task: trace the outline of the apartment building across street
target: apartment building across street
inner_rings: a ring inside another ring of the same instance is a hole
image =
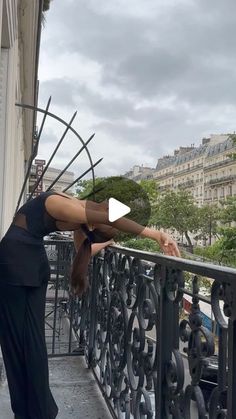
[[[191,192],[198,206],[202,206],[203,204],[216,203],[228,196],[236,195],[236,161],[230,155],[236,152],[236,145],[233,140],[231,134],[222,134],[218,135],[212,135],[208,138],[204,138],[199,146],[195,147],[193,143],[187,147],[180,146],[172,155],[167,155],[159,158],[155,169],[141,166],[136,166],[124,175],[136,181],[143,179],[155,179],[158,185],[160,192],[163,193],[168,189],[175,190],[182,188]]]

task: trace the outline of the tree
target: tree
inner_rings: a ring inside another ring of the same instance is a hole
[[[90,194],[92,194],[93,188],[93,180],[91,179],[87,179],[85,180],[81,180],[77,182],[76,189],[76,194],[80,199],[84,199],[86,197]],[[99,177],[95,179],[95,190],[99,189],[98,185],[105,179],[103,178]],[[91,196],[92,198],[92,195]]]
[[[236,145],[236,134],[230,134],[229,136],[232,140],[234,145]],[[236,160],[236,154],[234,151],[233,153],[229,153],[228,156],[232,158],[234,160]]]
[[[92,193],[93,189],[93,180],[83,180],[78,182],[76,191],[79,198],[82,199],[90,195],[89,199],[98,202],[106,201],[110,198],[114,198],[130,207],[131,210],[127,217],[136,222],[147,227],[150,219],[151,209],[148,194],[141,185],[127,178],[120,176],[104,178],[97,178],[95,182],[95,195]],[[119,238],[121,239],[125,235],[120,233]],[[148,191],[151,194],[153,187]],[[126,238],[131,236],[126,234]]]
[[[152,225],[156,225],[156,219],[155,215],[157,211],[158,205],[158,200],[159,194],[156,181],[152,179],[146,179],[140,181],[140,185],[142,188],[146,193],[148,197],[151,209],[151,212],[149,221],[148,225],[150,226]]]
[[[235,266],[236,254],[236,229],[235,225],[236,219],[236,197],[228,197],[225,201],[221,201],[222,208],[218,209],[219,218],[220,226],[216,227],[216,231],[219,238],[212,246],[209,246],[205,249],[196,249],[198,254],[202,254],[202,255],[219,263],[224,263],[228,265]]]
[[[50,4],[51,0],[44,0],[43,3],[43,11],[48,11],[50,7]]]
[[[134,249],[152,252],[162,252],[158,243],[150,239],[146,238],[132,238],[128,240],[127,240],[123,243],[125,246],[126,247]]]
[[[229,197],[224,201],[222,201],[222,207],[220,220],[221,222],[221,226],[219,229],[221,236],[221,242],[222,252],[224,255],[227,254],[231,257],[236,257],[236,229],[235,225],[236,221],[236,197]]]
[[[216,205],[205,205],[200,208],[199,207],[200,225],[200,237],[209,238],[209,245],[211,245],[212,239],[213,236],[217,236],[217,233],[218,229],[217,225],[220,215],[220,210],[218,206]]]
[[[144,179],[139,182],[140,186],[144,189],[148,196],[149,200],[151,204],[157,204],[157,199],[159,195],[156,181],[152,179]]]
[[[157,211],[155,215],[156,219],[156,224],[164,228],[172,228],[176,230],[181,234],[184,234],[189,245],[191,251],[193,251],[193,245],[190,238],[189,233],[198,232],[200,225],[200,217],[199,208],[195,205],[193,197],[190,193],[184,190],[178,190],[177,192],[171,191],[167,191],[165,195],[161,195],[158,201],[158,207]]]

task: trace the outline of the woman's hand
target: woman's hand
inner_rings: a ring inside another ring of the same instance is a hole
[[[110,245],[115,245],[115,241],[112,239],[111,239],[106,242],[105,243],[105,247],[106,247]]]
[[[157,239],[156,239],[160,246],[162,251],[167,255],[172,256],[181,257],[181,255],[178,247],[176,242],[171,237],[171,236],[164,232],[158,231],[157,232]]]
[[[93,243],[91,247],[91,256],[94,256],[102,250],[106,248],[106,247],[110,245],[114,245],[114,241],[112,240],[108,240],[108,241],[101,243]]]

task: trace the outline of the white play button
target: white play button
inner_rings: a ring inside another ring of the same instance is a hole
[[[114,198],[109,198],[108,216],[110,222],[113,222],[124,216],[130,212],[132,210],[128,206],[119,201]]]

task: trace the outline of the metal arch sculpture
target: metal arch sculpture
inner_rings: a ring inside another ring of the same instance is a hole
[[[67,187],[62,191],[64,192],[72,186],[89,172],[92,171],[93,190],[90,195],[95,194],[95,178],[94,169],[102,160],[102,158],[95,163],[93,163],[92,158],[87,146],[92,139],[94,138],[95,134],[93,134],[89,137],[87,141],[84,141],[78,133],[71,125],[78,111],[76,111],[68,123],[58,116],[51,112],[49,112],[49,108],[51,101],[51,96],[50,96],[45,109],[40,108],[32,105],[16,103],[16,106],[27,109],[44,114],[38,133],[35,139],[36,140],[30,157],[28,166],[27,170],[20,194],[17,203],[16,211],[18,210],[26,185],[27,181],[29,178],[32,165],[33,161],[36,156],[40,138],[42,133],[46,118],[48,116],[56,120],[65,126],[66,128],[57,144],[44,169],[42,173],[39,178],[34,185],[28,200],[31,199],[37,187],[40,182],[53,159],[55,155],[67,134],[69,130],[81,141],[82,146],[60,173],[57,177],[52,183],[47,190],[50,190],[84,149],[89,159],[90,167],[84,172]]]

